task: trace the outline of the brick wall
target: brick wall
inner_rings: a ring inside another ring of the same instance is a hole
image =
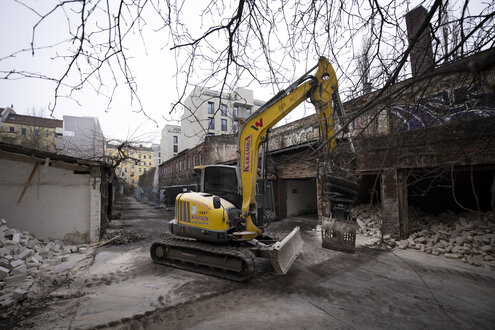
[[[433,167],[449,165],[473,165],[493,163],[495,159],[495,117],[462,123],[454,123],[427,129],[410,131],[399,134],[362,139],[357,141],[358,151],[358,171],[379,171],[384,168],[402,168]]]
[[[396,238],[400,237],[399,230],[399,190],[397,184],[397,170],[393,168],[386,168],[388,169],[383,169],[381,177],[382,214],[382,232],[388,234]]]
[[[162,187],[166,186],[194,184],[196,182],[193,174],[195,166],[231,162],[235,162],[237,155],[237,143],[235,135],[224,135],[220,136],[213,136],[205,138],[205,142],[193,148],[189,149],[183,151],[173,158],[159,165],[159,185]],[[147,182],[143,178],[143,183]]]

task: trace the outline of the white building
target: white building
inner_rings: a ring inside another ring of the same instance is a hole
[[[160,150],[161,146],[160,144],[155,144],[153,143],[151,147],[153,151],[153,157],[154,163],[152,163],[156,166],[160,164],[161,164],[161,154]]]
[[[184,103],[184,110],[181,120],[181,126],[168,125],[163,128],[162,135],[161,146],[162,162],[163,162],[177,155],[181,151],[194,147],[204,141],[204,138],[208,135],[235,134],[239,128],[240,122],[258,109],[264,102],[253,98],[253,91],[248,89],[240,88],[231,93],[223,92],[220,98],[220,92],[200,87],[195,87],[187,98]]]
[[[57,149],[62,153],[70,156],[87,159],[98,160],[103,160],[105,153],[105,140],[98,118],[94,117],[85,117],[63,116],[63,138],[59,141],[57,141]]]
[[[183,138],[181,135],[181,126],[173,125],[167,125],[163,128],[162,133],[160,147],[160,152],[161,158],[160,156],[161,163],[177,155],[182,149],[180,143],[182,143]]]

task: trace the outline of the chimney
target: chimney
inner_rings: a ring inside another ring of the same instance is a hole
[[[434,64],[430,26],[427,26],[420,35],[416,43],[413,47],[410,54],[411,65],[411,69],[413,77],[419,76],[432,69]],[[424,7],[420,5],[406,14],[406,22],[409,42],[411,42],[414,37],[425,20],[427,15],[427,11]]]

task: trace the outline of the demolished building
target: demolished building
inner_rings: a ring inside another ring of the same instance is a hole
[[[459,211],[463,210],[486,211],[494,208],[495,166],[495,71],[490,59],[495,58],[495,49],[491,49],[441,67],[425,75],[397,83],[385,91],[379,90],[343,103],[347,118],[352,119],[350,125],[357,152],[355,172],[361,179],[358,203],[378,203],[382,206],[383,222],[382,233],[396,238],[409,236],[410,231],[407,214],[409,204],[418,206],[429,212],[437,213],[447,210]],[[278,218],[316,212],[319,220],[327,208],[322,196],[322,183],[318,167],[319,147],[318,119],[314,115],[272,130],[269,136],[268,153],[268,196],[274,196],[268,203]],[[177,187],[178,191],[194,187],[195,181],[192,176],[194,166],[205,164],[235,164],[237,159],[237,141],[235,136],[208,137],[204,143],[194,148],[186,150],[158,167],[160,188]],[[139,179],[141,187],[149,186],[155,172]],[[465,70],[466,66],[472,68],[471,72]]]
[[[6,219],[10,227],[29,232],[40,238],[55,240],[56,239],[76,244],[98,242],[102,228],[108,223],[108,218],[111,213],[112,201],[112,170],[107,164],[13,145],[0,143],[0,203],[1,217]]]

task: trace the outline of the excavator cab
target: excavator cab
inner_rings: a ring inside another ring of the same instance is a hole
[[[239,184],[240,180],[236,166],[222,165],[204,165],[193,168],[199,181],[199,191],[218,196],[227,200],[240,209],[242,202],[242,198],[240,193],[241,189]]]

